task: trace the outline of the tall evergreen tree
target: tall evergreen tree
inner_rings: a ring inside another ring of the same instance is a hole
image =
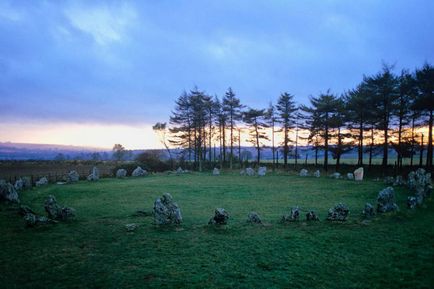
[[[297,110],[294,100],[293,101],[294,96],[286,92],[281,94],[278,100],[276,105],[277,115],[277,122],[281,124],[281,132],[283,132],[283,143],[282,141],[283,148],[284,168],[287,168],[290,140],[289,136],[290,132],[294,127],[295,118],[295,114]]]
[[[242,114],[241,110],[243,106],[241,104],[239,99],[235,95],[235,94],[230,87],[225,94],[222,104],[223,110],[226,116],[227,120],[227,124],[230,131],[230,157],[229,155],[230,167],[232,170],[233,166],[233,155],[234,157],[233,150],[235,141],[235,137],[234,132],[236,125],[236,123],[242,119]]]
[[[268,109],[266,110],[266,114],[265,114],[268,126],[270,128],[271,132],[271,139],[272,159],[272,167],[273,171],[275,170],[276,166],[276,156],[275,137],[275,125],[277,121],[276,110],[272,103],[270,102]]]
[[[263,139],[264,140],[269,140],[265,130],[268,126],[266,122],[266,117],[264,109],[260,110],[250,108],[244,112],[243,116],[243,120],[247,125],[249,129],[249,137],[250,135],[249,141],[256,147],[257,153],[257,164],[260,165],[260,152]]]

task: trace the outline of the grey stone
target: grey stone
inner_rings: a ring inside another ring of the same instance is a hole
[[[331,176],[330,174],[330,178],[338,179],[342,178],[341,174],[337,172],[333,173]]]
[[[393,185],[395,181],[394,177],[390,176],[386,176],[384,179],[384,183],[387,185]]]
[[[354,180],[354,174],[352,173],[347,173],[347,180]]]
[[[3,180],[0,180],[0,201],[4,201],[16,203],[19,203],[19,196],[17,191],[13,185]]]
[[[247,222],[250,223],[258,224],[262,224],[262,221],[258,213],[254,212],[250,212],[248,215],[248,217]]]
[[[313,210],[309,211],[306,215],[306,221],[319,221],[319,218]]]
[[[407,199],[407,207],[410,209],[414,209],[417,205],[417,198],[413,196],[409,196]]]
[[[214,216],[209,220],[208,224],[213,225],[226,225],[228,221],[229,217],[229,215],[225,210],[224,208],[216,208],[215,211]]]
[[[364,208],[362,212],[362,214],[365,218],[369,218],[374,216],[375,215],[375,211],[373,205],[369,203],[366,203]]]
[[[37,186],[35,187],[44,186],[48,184],[48,179],[45,177],[40,178],[35,184]]]
[[[382,213],[388,212],[395,211],[399,210],[399,208],[395,202],[395,196],[393,187],[388,187],[379,192],[377,199],[377,212]]]
[[[264,166],[262,166],[258,168],[258,176],[265,176],[267,171],[267,168]]]
[[[134,177],[138,177],[147,175],[147,171],[143,169],[139,166],[137,168],[133,170],[132,175]]]
[[[220,175],[220,170],[218,168],[214,168],[212,173],[215,177],[216,176]]]
[[[299,176],[302,177],[306,177],[310,174],[309,173],[307,169],[301,169],[299,173]]]
[[[165,193],[162,197],[156,199],[154,203],[154,220],[155,224],[160,225],[179,224],[182,222],[182,218],[181,211],[178,205],[173,201],[172,197],[169,193]]]
[[[72,208],[60,206],[53,195],[49,195],[46,200],[44,206],[45,210],[47,213],[49,219],[64,221],[66,221],[74,217],[75,217],[75,210]]]
[[[354,177],[355,181],[363,181],[364,174],[364,170],[363,167],[359,167],[361,168],[356,169],[353,174],[354,174]]]
[[[35,213],[28,213],[24,216],[24,220],[27,227],[33,227],[39,225],[47,224],[51,223],[55,223],[55,221],[43,216],[39,216],[34,214]]]
[[[281,219],[281,222],[294,222],[299,220],[300,212],[298,205],[297,207],[292,207],[289,215],[283,215]]]
[[[240,176],[245,176],[246,175],[246,171],[247,170],[243,169],[241,170],[240,171]]]
[[[176,171],[177,174],[181,174],[185,172],[184,171],[181,167],[178,167],[178,169]]]
[[[116,172],[116,178],[125,178],[127,175],[127,171],[124,169],[118,169]]]
[[[330,208],[328,212],[327,220],[332,221],[345,221],[348,216],[350,211],[346,205],[342,203],[338,203],[334,208]]]
[[[127,232],[131,232],[135,231],[138,227],[138,225],[134,223],[130,223],[132,224],[126,224],[125,227],[127,231]]]
[[[67,176],[67,182],[71,183],[75,182],[78,182],[79,181],[79,177],[80,177],[77,171],[73,170],[69,172]]]
[[[255,171],[250,167],[249,167],[244,171],[246,171],[246,175],[249,176],[253,176],[255,175]]]
[[[15,182],[14,187],[17,191],[20,191],[24,189],[24,184],[25,186],[23,179],[19,178],[21,179],[17,179]]]
[[[320,178],[321,174],[319,170],[316,170],[313,175],[315,176],[313,177]]]
[[[94,166],[91,173],[87,178],[88,181],[98,181],[100,177],[100,174],[98,168],[95,166]]]
[[[401,175],[397,175],[399,176],[396,176],[394,181],[393,186],[400,186],[405,185],[405,183],[403,177]]]

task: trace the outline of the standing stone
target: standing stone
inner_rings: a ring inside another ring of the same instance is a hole
[[[31,189],[32,187],[32,182],[30,177],[26,176],[27,177],[23,177],[21,178],[24,184],[23,189]]]
[[[245,176],[246,175],[246,171],[247,170],[243,169],[241,170],[240,171],[240,176]]]
[[[139,166],[132,172],[132,176],[135,177],[145,176],[147,173],[147,171],[143,169]]]
[[[16,180],[14,186],[14,188],[18,191],[20,191],[24,189],[24,183],[23,179],[19,178],[21,179]]]
[[[283,215],[281,219],[282,224],[283,223],[286,222],[294,222],[299,220],[300,212],[298,205],[297,207],[292,207],[289,215]]]
[[[95,166],[94,166],[91,173],[87,178],[88,181],[98,181],[100,177],[99,171],[97,167]]]
[[[407,184],[410,190],[413,190],[416,186],[416,181],[415,176],[416,178],[416,173],[413,171],[411,171],[408,175],[408,179]]]
[[[208,224],[211,225],[226,225],[228,221],[229,217],[229,215],[225,210],[224,208],[217,208],[216,207],[214,216],[209,220]]]
[[[116,178],[125,178],[127,174],[127,171],[124,169],[118,169],[116,172]]]
[[[260,167],[258,169],[258,176],[265,176],[266,174],[267,168],[264,166]]]
[[[42,186],[44,186],[48,184],[48,179],[45,177],[43,177],[39,179],[35,184],[37,187]]]
[[[214,168],[212,174],[215,176],[219,176],[220,174],[220,170],[218,168]]]
[[[45,202],[44,206],[46,213],[47,211],[48,218],[55,220],[67,221],[69,219],[75,217],[75,211],[73,208],[65,207],[60,206],[53,195],[49,195]]]
[[[395,198],[394,191],[393,187],[388,187],[379,192],[377,199],[377,212],[382,213],[393,211],[397,211],[399,209],[396,203],[395,202]]]
[[[306,221],[319,221],[319,217],[317,216],[313,210],[309,211],[306,215]]]
[[[363,167],[361,167],[357,169],[354,172],[354,177],[355,181],[363,181],[364,174],[364,170]]]
[[[255,171],[250,167],[246,168],[246,175],[249,176],[254,176],[255,175]]]
[[[320,178],[321,174],[319,170],[316,170],[313,175],[315,176],[313,177]]]
[[[394,181],[393,186],[401,186],[405,184],[405,183],[402,176],[400,175],[396,176],[396,177]]]
[[[345,204],[341,203],[338,203],[334,208],[330,208],[328,212],[327,220],[332,221],[345,221],[349,214],[349,210],[347,206]]]
[[[384,179],[384,183],[387,185],[393,185],[395,181],[394,177],[390,176],[386,176]]]
[[[407,199],[407,206],[409,209],[413,209],[415,208],[417,204],[417,200],[416,197],[412,196],[409,196]]]
[[[250,212],[248,215],[248,217],[247,222],[250,223],[258,224],[262,224],[262,221],[259,215],[255,212]]]
[[[162,197],[156,199],[154,203],[154,220],[155,224],[160,225],[179,224],[182,222],[182,218],[181,211],[177,203],[173,202],[172,196],[168,193],[164,193]]]
[[[330,174],[330,178],[338,179],[342,178],[341,174],[337,172],[333,173],[331,176]]]
[[[354,180],[354,174],[352,173],[347,173],[347,180]]]
[[[73,170],[69,172],[67,176],[67,181],[70,183],[74,182],[78,182],[79,180],[79,175],[77,171]]]
[[[299,173],[299,176],[302,177],[306,177],[310,174],[309,173],[307,169],[301,169]]]
[[[3,180],[0,180],[0,201],[4,201],[17,203],[21,202],[19,200],[18,192],[17,191],[13,185]]]
[[[369,218],[374,216],[375,214],[374,208],[371,203],[366,203],[364,208],[362,212],[362,214],[365,218]]]
[[[178,169],[176,171],[177,174],[181,174],[185,172],[184,171],[181,167],[178,167]]]

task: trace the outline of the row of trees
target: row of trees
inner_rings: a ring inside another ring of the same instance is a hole
[[[184,149],[184,158],[195,164],[200,171],[205,162],[212,162],[217,157],[222,166],[232,168],[235,160],[242,161],[241,146],[242,130],[248,129],[247,140],[257,149],[256,162],[260,162],[262,148],[265,142],[271,142],[274,166],[278,146],[282,149],[285,168],[291,153],[297,161],[299,141],[305,139],[314,149],[317,162],[319,150],[324,152],[324,168],[328,169],[329,153],[335,158],[338,167],[342,155],[355,147],[358,151],[358,165],[364,165],[363,153],[369,153],[369,165],[377,153],[383,154],[382,164],[387,167],[389,147],[396,149],[398,165],[402,166],[403,158],[409,157],[413,165],[413,157],[418,150],[422,154],[424,145],[423,137],[419,140],[415,132],[417,128],[428,127],[427,155],[426,166],[432,167],[432,133],[434,102],[434,67],[427,64],[412,73],[405,69],[398,75],[394,74],[391,66],[385,65],[380,72],[371,76],[365,76],[357,87],[338,96],[328,91],[310,99],[309,104],[297,106],[292,95],[285,92],[280,95],[275,106],[270,104],[268,108],[258,109],[243,106],[230,87],[222,98],[213,97],[195,87],[190,93],[184,92],[176,101],[175,107],[170,118],[169,137],[166,137],[166,123],[157,123],[154,127],[162,136],[167,149],[171,146]],[[275,144],[275,134],[279,134],[280,143]]]

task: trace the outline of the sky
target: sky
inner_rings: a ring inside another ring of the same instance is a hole
[[[394,64],[397,73],[404,68],[412,70],[426,62],[434,63],[434,0],[350,0],[267,1],[251,0],[180,1],[176,0],[140,1],[0,1],[0,141],[67,144],[109,148],[115,143],[121,143],[129,149],[161,147],[151,127],[157,122],[168,122],[175,100],[182,92],[195,86],[211,95],[221,96],[231,86],[243,104],[256,108],[265,108],[285,90],[294,95],[297,102],[307,104],[309,96],[330,90],[337,95],[356,86],[364,76],[380,71],[383,62]]]

